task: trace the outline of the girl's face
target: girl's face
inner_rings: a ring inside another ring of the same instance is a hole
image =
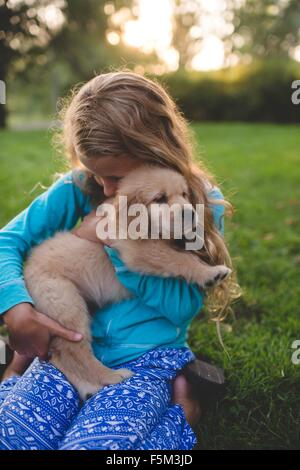
[[[141,165],[141,164],[138,160],[126,155],[116,157],[110,156],[104,156],[92,158],[81,158],[82,163],[86,166],[86,168],[92,172],[97,183],[103,187],[103,190],[106,197],[111,197],[115,195],[118,187],[119,181],[131,171]]]

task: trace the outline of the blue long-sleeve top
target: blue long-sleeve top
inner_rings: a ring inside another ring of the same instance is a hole
[[[108,366],[115,366],[134,359],[151,349],[162,347],[180,348],[187,345],[187,334],[190,323],[203,306],[203,294],[195,284],[189,284],[182,279],[143,275],[129,270],[119,257],[117,251],[106,247],[107,252],[114,267],[119,280],[133,295],[130,299],[116,304],[110,304],[94,313],[92,323],[93,349],[96,357]],[[77,222],[91,211],[91,202],[89,196],[85,195],[75,181],[73,170],[60,178],[46,191],[35,199],[29,206],[6,225],[0,232],[0,315],[19,303],[27,302],[35,305],[25,285],[23,274],[23,264],[31,248],[52,236],[58,231],[71,230]],[[221,204],[211,206],[215,223],[222,234],[224,209]],[[211,188],[207,195],[213,199],[223,199],[222,193],[216,188]]]

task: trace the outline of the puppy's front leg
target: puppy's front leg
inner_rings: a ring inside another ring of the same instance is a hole
[[[145,274],[156,275],[167,277],[182,277],[188,282],[194,282],[204,288],[218,284],[222,281],[231,273],[230,269],[223,265],[211,266],[203,262],[197,256],[190,253],[178,251],[160,240],[119,240],[114,246],[117,248],[123,261],[131,270],[141,272]]]
[[[34,263],[29,263],[25,269],[25,275],[27,286],[37,309],[53,319],[59,322],[65,327],[78,332],[82,334],[83,339],[77,343],[70,342],[60,337],[54,337],[51,342],[51,363],[64,373],[67,378],[74,386],[83,400],[94,394],[101,388],[110,384],[116,384],[132,375],[131,371],[125,369],[113,370],[105,366],[94,357],[91,345],[90,320],[88,309],[85,301],[76,286],[68,279],[57,274],[48,273],[42,265],[43,271]]]

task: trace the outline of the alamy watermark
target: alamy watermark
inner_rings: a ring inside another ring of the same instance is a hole
[[[291,99],[293,104],[295,105],[299,105],[300,103],[300,80],[295,80],[294,82],[293,80],[291,87],[295,90],[292,94]]]
[[[0,364],[6,364],[6,346],[5,342],[1,339],[0,340]]]
[[[174,203],[172,205],[153,203],[147,205],[139,203],[128,205],[127,196],[120,196],[117,205],[106,203],[101,204],[97,209],[96,214],[100,219],[96,227],[96,232],[99,239],[122,240],[129,239],[133,240],[144,239],[151,239],[180,240],[184,241],[184,248],[187,250],[200,250],[204,245],[204,204],[196,204],[195,209],[191,203],[184,204]]]
[[[6,104],[6,85],[4,81],[2,80],[0,80],[0,104]]]
[[[295,350],[292,355],[291,360],[294,365],[300,365],[300,340],[296,340],[292,343],[291,348]]]

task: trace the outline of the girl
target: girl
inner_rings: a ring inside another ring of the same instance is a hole
[[[115,305],[110,305],[94,314],[92,324],[94,354],[106,365],[115,368],[126,367],[135,374],[124,382],[103,388],[81,407],[77,393],[61,372],[45,361],[51,339],[55,334],[71,341],[80,341],[80,337],[35,310],[22,276],[22,264],[30,249],[59,230],[72,230],[79,220],[90,214],[75,234],[99,242],[95,234],[95,217],[92,210],[106,198],[115,194],[120,179],[143,162],[170,167],[184,175],[189,184],[193,203],[205,200],[205,248],[201,253],[202,258],[213,264],[231,264],[222,234],[223,226],[224,202],[220,191],[214,187],[212,178],[204,168],[196,168],[192,163],[192,151],[186,123],[171,99],[161,86],[139,75],[129,72],[116,72],[96,76],[73,95],[63,114],[63,136],[65,148],[74,169],[63,176],[0,232],[0,300],[1,312],[9,331],[11,344],[18,353],[31,357],[38,357],[21,378],[11,377],[4,381],[0,389],[0,449],[192,449],[197,441],[180,404],[171,404],[172,382],[183,367],[194,358],[186,342],[188,328],[191,321],[203,306],[204,295],[196,285],[190,285],[180,279],[167,279],[130,272],[113,248],[106,248],[119,280],[134,295],[131,299]],[[228,280],[223,285],[215,289],[207,300],[214,310],[230,300],[232,288]]]

